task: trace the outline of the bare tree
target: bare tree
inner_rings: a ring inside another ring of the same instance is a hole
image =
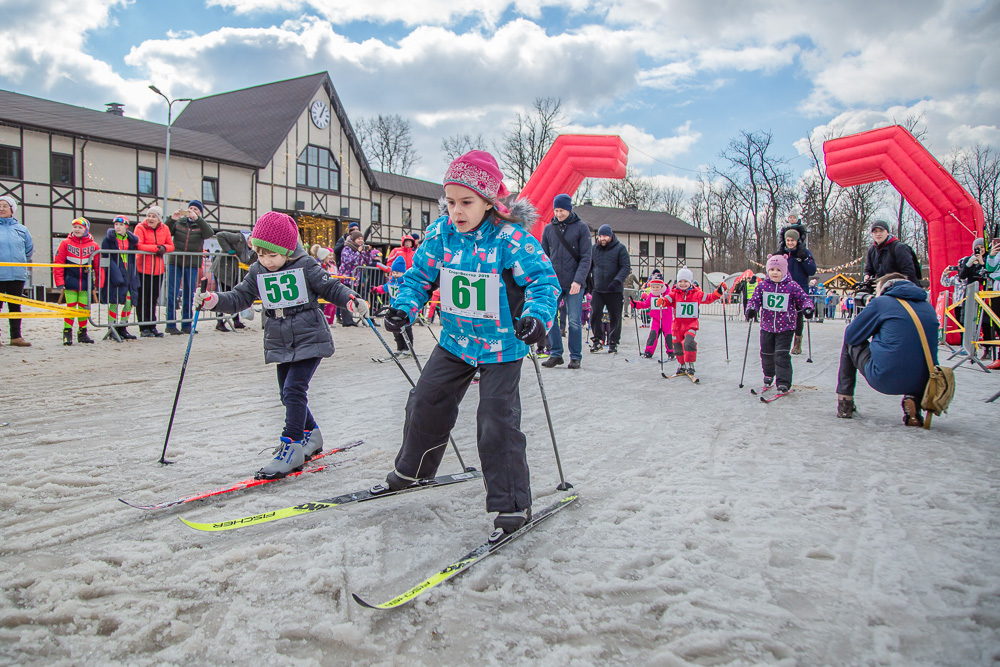
[[[983,209],[986,228],[992,237],[998,236],[1000,220],[1000,152],[977,141],[972,147],[959,150],[948,166],[955,177],[972,195],[980,204]]]
[[[557,98],[535,98],[532,110],[523,114],[517,113],[509,128],[494,146],[506,176],[515,182],[515,189],[522,189],[556,138],[558,129],[565,123],[561,111],[561,100]]]
[[[458,134],[442,139],[441,149],[449,162],[466,153],[472,150],[486,150],[486,143],[481,133],[473,137],[469,133]]]
[[[411,123],[398,114],[386,115],[380,114],[374,117],[360,117],[355,126],[365,154],[369,160],[378,164],[380,171],[402,175],[406,175],[419,158],[413,146],[411,131]]]
[[[769,131],[750,132],[741,131],[740,136],[730,141],[729,145],[720,155],[728,164],[723,169],[713,168],[711,172],[733,186],[733,192],[742,203],[753,230],[753,258],[759,262],[763,262],[765,254],[771,249],[777,237],[777,217],[779,209],[788,206],[793,199],[789,173],[785,167],[785,161],[770,153],[773,134]]]
[[[822,142],[835,138],[840,135],[825,135],[819,146],[811,135],[808,140],[810,157],[812,157],[814,172],[802,181],[799,199],[802,220],[809,232],[809,247],[818,261],[822,262],[828,250],[832,211],[836,209],[843,190],[827,177],[825,161],[821,151]]]
[[[593,203],[595,199],[599,199],[600,189],[598,179],[592,178],[584,178],[581,184],[576,191],[574,198],[577,202],[582,204]]]
[[[679,218],[683,215],[686,197],[684,190],[676,186],[664,187],[660,186],[661,198],[661,210],[669,214]]]
[[[852,260],[865,253],[869,244],[867,233],[879,210],[883,206],[886,192],[886,185],[884,180],[845,188],[844,196],[840,201],[834,216],[830,237],[833,256],[830,261],[841,263]]]
[[[919,141],[923,139],[927,131],[924,127],[918,129],[918,125],[923,121],[924,114],[922,112],[918,115],[907,115],[902,122],[897,122],[897,124],[901,125],[911,133]],[[901,239],[903,238],[904,228],[904,211],[906,204],[905,198],[898,192],[897,223],[896,237]],[[892,122],[896,122],[894,117]]]

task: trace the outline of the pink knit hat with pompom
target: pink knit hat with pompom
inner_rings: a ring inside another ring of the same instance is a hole
[[[472,150],[457,158],[449,165],[443,180],[443,185],[454,184],[461,185],[474,191],[491,202],[504,198],[510,194],[503,182],[503,175],[494,156],[484,151]]]
[[[251,244],[256,247],[260,247],[285,256],[291,255],[298,243],[298,229],[293,219],[288,215],[273,211],[269,211],[261,216],[256,222],[250,237]]]

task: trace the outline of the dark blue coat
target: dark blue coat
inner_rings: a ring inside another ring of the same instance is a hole
[[[611,240],[606,247],[598,243],[593,244],[592,261],[594,276],[594,292],[614,292],[623,293],[625,279],[631,271],[630,260],[627,250],[623,244],[619,242],[616,236],[612,235]]]
[[[126,231],[126,241],[119,245],[114,228],[110,227],[101,245],[102,250],[100,259],[103,279],[99,292],[99,299],[101,303],[110,304],[124,304],[129,295],[134,306],[138,301],[139,281],[137,269],[138,254],[127,254],[127,263],[123,262],[121,255],[117,250],[138,250],[138,237],[130,232]]]
[[[808,286],[809,278],[817,273],[817,266],[814,258],[811,252],[800,242],[797,246],[795,250],[788,249],[782,241],[778,254],[782,254],[786,256],[788,261],[788,272],[790,276],[803,290],[808,291]]]
[[[845,331],[844,343],[855,346],[870,338],[871,359],[865,370],[866,379],[871,387],[880,393],[892,395],[922,395],[929,378],[929,374],[919,334],[910,316],[896,298],[907,300],[922,323],[934,363],[937,364],[937,336],[939,323],[933,307],[927,300],[925,291],[910,282],[900,282],[890,286],[883,295],[872,299]]]
[[[573,282],[578,283],[582,288],[586,286],[587,279],[591,266],[591,233],[586,223],[582,221],[576,213],[571,213],[564,222],[560,222],[555,218],[544,228],[541,240],[543,250],[551,261],[562,290],[568,292]],[[560,239],[560,234],[564,237],[568,245],[577,252],[576,258]]]

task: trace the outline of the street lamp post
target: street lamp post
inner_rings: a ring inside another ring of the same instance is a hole
[[[168,114],[167,133],[165,153],[164,194],[164,202],[163,204],[164,216],[169,215],[168,208],[169,182],[170,134],[171,136],[172,112],[172,104],[176,102],[190,102],[193,98],[179,98],[172,101],[154,85],[147,86],[154,92],[163,97],[168,104]]]

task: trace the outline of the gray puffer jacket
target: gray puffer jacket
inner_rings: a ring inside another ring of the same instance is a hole
[[[341,307],[345,307],[355,293],[331,277],[304,249],[300,243],[288,261],[279,271],[303,268],[309,294],[309,303],[284,310],[284,317],[276,316],[280,311],[264,310],[264,337],[263,344],[266,363],[285,363],[319,357],[330,357],[335,351],[331,332],[318,299],[322,298]],[[214,310],[227,313],[236,313],[248,308],[259,297],[257,276],[269,273],[258,261],[251,265],[246,277],[230,292],[219,293],[219,302]]]

